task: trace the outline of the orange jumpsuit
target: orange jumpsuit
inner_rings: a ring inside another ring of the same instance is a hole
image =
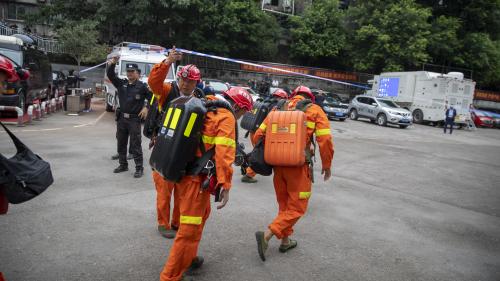
[[[183,274],[188,268],[197,254],[199,242],[200,242],[204,226],[210,214],[210,194],[205,191],[201,191],[200,186],[202,182],[202,176],[184,176],[180,182],[174,185],[174,192],[179,195],[180,211],[180,226],[172,247],[167,261],[160,276],[161,281],[169,281],[180,280]],[[236,134],[235,129],[236,121],[233,114],[228,110],[219,108],[216,112],[207,112],[201,133],[203,142],[207,151],[215,146],[214,160],[216,164],[215,168],[218,185],[225,189],[230,189],[233,170],[231,166],[235,158],[236,143],[235,136]],[[167,73],[170,66],[163,63],[154,66],[149,77],[149,83],[154,93],[159,96],[160,101],[165,99],[170,90],[171,83],[163,83],[162,89],[154,88],[151,82],[155,83],[155,79],[151,80],[151,77],[159,77],[158,73]],[[206,97],[211,100],[216,98],[212,96]],[[200,156],[201,152],[196,152]]]
[[[168,182],[157,172],[153,171],[152,173],[153,179],[157,193],[157,220],[159,226],[164,226],[168,229],[179,226],[180,211],[179,208],[179,196],[174,192],[174,204],[172,218],[170,222],[170,207],[171,199],[174,188],[174,183]],[[149,77],[149,84],[152,91],[163,91],[163,84],[167,74],[167,72],[164,73],[160,72],[151,73]],[[161,109],[165,100],[163,97],[158,104]]]
[[[170,205],[172,194],[174,190],[174,183],[168,182],[157,172],[153,170],[152,174],[155,185],[157,192],[157,218],[159,226],[165,226],[167,230],[173,227],[178,228],[179,224],[180,213],[179,206],[179,196],[174,192],[174,205],[172,219],[170,222]]]
[[[279,207],[279,211],[277,216],[272,223],[268,226],[272,233],[279,239],[292,235],[293,231],[293,227],[301,217],[305,214],[311,194],[311,186],[310,167],[306,164],[298,167],[285,167],[275,166],[273,180],[277,199]],[[333,141],[327,116],[319,106],[312,104],[305,112],[307,123],[307,141],[306,148],[310,148],[311,144],[311,138],[314,134],[319,147],[321,160],[323,169],[331,168],[332,161],[334,152]],[[267,117],[256,132],[254,138],[254,142],[265,136],[266,128],[271,126]],[[289,103],[289,109],[294,109],[298,101],[305,98],[298,95],[292,98]]]

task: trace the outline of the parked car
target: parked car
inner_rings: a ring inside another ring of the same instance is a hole
[[[345,120],[348,116],[348,109],[349,105],[347,104],[342,103],[339,99],[336,99],[332,97],[326,97],[323,103],[322,107],[324,111],[327,115],[329,119],[336,119],[341,121],[345,121]]]
[[[490,117],[493,118],[494,127],[496,128],[500,128],[500,115],[499,113],[491,112],[487,112]]]
[[[474,109],[472,110],[471,111],[471,116],[474,123],[476,127],[483,127],[492,128],[494,125],[494,119],[485,112],[481,110]]]
[[[373,122],[377,122],[378,125],[382,126],[386,126],[388,123],[397,125],[401,128],[406,128],[413,123],[412,122],[411,112],[405,109],[400,107],[392,101],[387,99],[372,97],[363,95],[359,95],[352,100],[349,106],[349,112],[351,120],[356,120],[359,118],[366,118]]]
[[[0,35],[0,54],[10,59],[18,68],[22,68],[28,70],[30,74],[27,81],[21,81],[11,85],[13,92],[5,95],[0,95],[0,105],[15,106],[25,110],[29,104],[32,104],[34,100],[44,100],[50,97],[52,89],[52,69],[47,54],[37,49],[32,40],[26,36],[6,36]]]
[[[214,88],[216,94],[220,94],[225,91],[226,91],[229,89],[229,85],[225,82],[220,80],[212,79],[204,79],[205,85],[206,86],[210,85],[211,86]]]

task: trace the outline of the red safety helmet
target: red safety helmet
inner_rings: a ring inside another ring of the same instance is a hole
[[[15,73],[14,67],[11,61],[8,59],[2,56],[0,56],[0,71],[4,72],[6,74],[7,78],[7,80],[11,80],[13,77]]]
[[[304,94],[308,96],[312,101],[314,104],[315,100],[315,97],[313,93],[311,92],[310,88],[302,85],[300,85],[293,91],[290,97],[291,98],[299,94]]]
[[[231,87],[231,88],[224,92],[224,96],[230,99],[235,103],[241,108],[247,111],[248,111],[252,110],[253,104],[253,100],[250,94],[244,89],[240,87]]]
[[[181,70],[177,73],[177,77],[182,79],[186,79],[200,81],[201,79],[201,73],[199,69],[194,65],[192,63],[181,68]]]
[[[288,93],[282,89],[277,89],[273,92],[272,96],[275,97],[283,99],[288,99]]]

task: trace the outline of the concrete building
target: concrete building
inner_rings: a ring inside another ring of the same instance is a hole
[[[24,19],[26,15],[37,12],[41,6],[49,4],[51,0],[2,0],[0,3],[0,24],[11,28],[15,30],[17,29],[20,33],[30,33],[35,34],[42,37],[51,37],[54,35],[50,25],[46,24],[43,25],[27,26]]]

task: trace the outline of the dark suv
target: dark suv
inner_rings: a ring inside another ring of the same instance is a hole
[[[7,84],[7,90],[4,94],[0,94],[0,105],[12,106],[16,106],[24,110],[26,109],[27,105],[32,104],[35,99],[44,100],[51,97],[52,89],[52,69],[47,55],[43,52],[37,49],[33,41],[26,36],[1,36],[0,34],[0,54],[10,59],[17,67],[25,69],[29,71],[29,79],[25,81],[20,81]]]
[[[325,98],[323,102],[322,108],[323,110],[327,115],[329,119],[336,119],[340,121],[345,121],[348,116],[348,109],[349,105],[347,104],[342,103],[340,99],[335,98],[332,96],[330,96]]]

